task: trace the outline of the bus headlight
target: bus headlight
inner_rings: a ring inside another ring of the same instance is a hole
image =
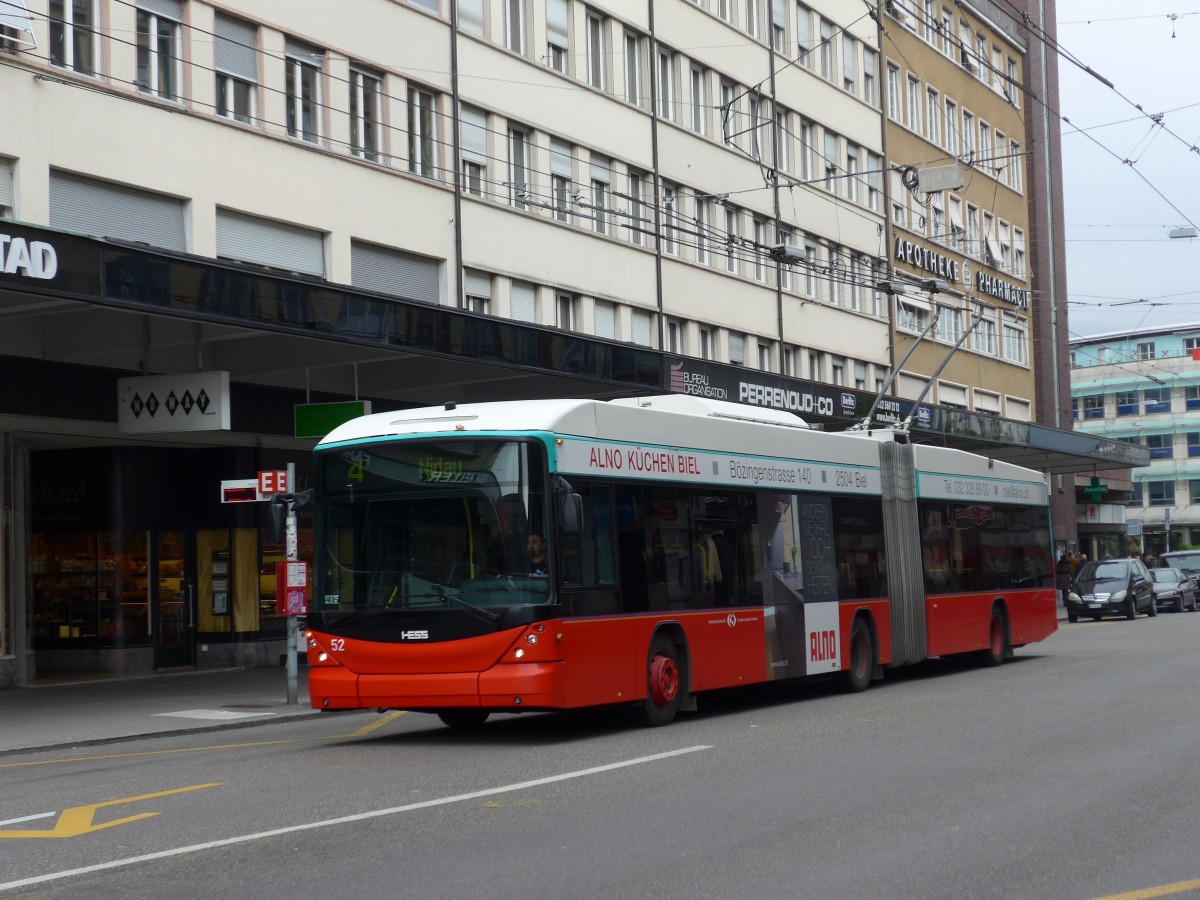
[[[522,648],[517,648],[514,652],[514,656],[518,659],[523,658],[525,654],[525,650]]]

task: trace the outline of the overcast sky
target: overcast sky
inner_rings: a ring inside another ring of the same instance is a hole
[[[1200,239],[1170,239],[1171,229],[1200,224],[1200,119],[1200,2],[1189,0],[1173,3],[1162,0],[1057,0],[1061,115],[1071,121],[1062,123],[1063,171],[1071,338],[1200,321]],[[1112,84],[1111,88],[1070,62],[1072,58]],[[1161,126],[1149,118],[1161,114]]]

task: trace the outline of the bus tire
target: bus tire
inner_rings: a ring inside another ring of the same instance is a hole
[[[443,710],[437,714],[440,720],[447,726],[454,729],[464,731],[475,731],[482,727],[490,715],[486,710],[464,709]]]
[[[862,616],[856,616],[852,624],[849,642],[849,652],[848,667],[843,673],[843,684],[846,690],[853,693],[866,691],[870,684],[875,664],[875,651],[873,638],[870,629]]]
[[[640,717],[645,725],[652,727],[660,727],[671,723],[679,710],[684,693],[678,647],[667,634],[658,633],[650,646],[647,662],[647,695],[639,706]]]
[[[983,664],[989,666],[1000,666],[1008,654],[1008,644],[1006,620],[1002,607],[998,604],[993,606],[988,628],[986,649],[979,652],[978,657]]]

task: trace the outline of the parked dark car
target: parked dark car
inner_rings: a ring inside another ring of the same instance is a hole
[[[1170,567],[1161,567],[1150,570],[1153,592],[1156,606],[1160,609],[1171,608],[1179,612],[1197,610],[1197,585],[1195,580],[1182,569]]]
[[[1066,603],[1069,622],[1077,622],[1080,615],[1098,620],[1107,615],[1122,614],[1133,620],[1143,610],[1150,616],[1156,616],[1157,612],[1150,573],[1144,563],[1137,558],[1087,561],[1077,569]]]
[[[1200,550],[1182,550],[1164,553],[1159,558],[1161,565],[1178,568],[1194,578],[1200,578]]]

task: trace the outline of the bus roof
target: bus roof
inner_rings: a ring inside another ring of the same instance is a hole
[[[363,441],[429,434],[544,433],[655,446],[689,448],[788,459],[820,460],[874,468],[879,466],[879,443],[897,440],[897,433],[887,428],[857,432],[825,432],[811,429],[802,419],[786,412],[679,394],[667,394],[610,400],[572,399],[525,400],[428,407],[373,414],[340,425],[318,443],[318,449]],[[945,447],[916,445],[917,469],[930,473],[995,478],[1045,484],[1044,473]]]

